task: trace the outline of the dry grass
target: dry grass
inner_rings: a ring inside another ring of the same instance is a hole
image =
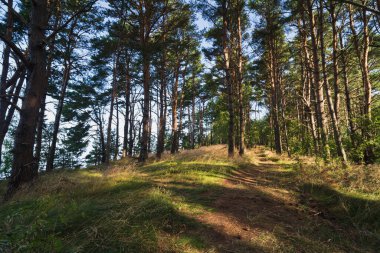
[[[35,182],[22,188],[11,202],[0,205],[0,252],[216,252],[376,252],[379,227],[366,225],[377,215],[379,171],[374,167],[354,167],[344,170],[337,165],[321,166],[305,160],[301,163],[283,156],[279,156],[262,146],[248,151],[244,157],[227,158],[227,150],[224,144],[187,151],[183,151],[176,155],[165,154],[162,160],[157,161],[152,156],[145,165],[139,165],[132,159],[117,161],[107,168],[103,167],[72,171],[61,171],[40,176]],[[0,193],[5,192],[5,182],[0,182]],[[364,212],[359,212],[364,205]],[[365,218],[358,219],[359,214]]]

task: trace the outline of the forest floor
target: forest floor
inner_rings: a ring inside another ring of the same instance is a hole
[[[237,252],[380,252],[380,171],[378,167],[358,167],[342,168],[332,163],[328,166],[317,165],[313,159],[301,157],[293,160],[275,154],[261,146],[248,151],[243,158],[227,159],[226,146],[218,145],[184,152],[174,156],[167,155],[160,161],[151,160],[144,165],[138,165],[132,158],[115,162],[108,168],[101,167],[70,171],[60,171],[39,177],[33,184],[26,186],[9,202],[0,205],[0,252]],[[0,193],[4,194],[6,182],[0,182]]]

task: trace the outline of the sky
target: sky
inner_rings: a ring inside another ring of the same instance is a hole
[[[50,97],[47,98],[46,117],[47,123],[50,123],[54,121],[55,115],[55,107],[56,101]],[[199,31],[202,31],[206,29],[211,27],[211,24],[204,19],[203,19],[201,14],[200,13],[196,13],[196,20],[195,22],[197,26]],[[121,134],[120,139],[120,144],[122,142],[122,138],[124,125],[124,118],[123,120],[121,116],[119,128],[119,133]],[[202,39],[201,43],[201,47],[204,48],[204,47],[208,47],[212,44],[204,39]],[[205,57],[202,57],[203,64],[204,64],[206,69],[210,67],[211,63],[206,60]],[[156,120],[154,117],[153,122],[153,127],[152,131],[154,136],[157,132],[156,125]],[[107,4],[106,5],[104,1],[101,1],[98,3],[100,7],[106,8]],[[4,13],[3,5],[0,10],[0,15],[4,15],[5,11]],[[0,52],[1,54],[3,48],[3,44],[1,42],[0,47]],[[254,16],[250,15],[251,20],[255,20]],[[88,147],[90,148],[92,147],[92,143],[90,143]],[[89,149],[87,149],[86,154],[88,153]],[[2,68],[0,64],[0,72]],[[259,117],[261,117],[260,115],[259,113]],[[64,126],[67,127],[67,125]],[[61,126],[63,125],[62,123]]]

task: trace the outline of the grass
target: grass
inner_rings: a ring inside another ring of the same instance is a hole
[[[300,189],[303,194],[303,198],[307,200],[308,204],[316,205],[320,210],[324,210],[324,215],[331,219],[335,219],[341,224],[348,226],[353,226],[358,229],[360,235],[364,241],[371,237],[377,239],[377,242],[367,242],[379,250],[380,246],[380,181],[379,166],[352,166],[347,168],[343,168],[339,166],[325,165],[317,165],[313,164],[307,166],[298,173],[299,181],[302,182]]]
[[[175,156],[166,155],[161,161],[151,160],[141,167],[130,160],[117,161],[108,168],[91,168],[86,170],[60,171],[40,176],[36,182],[23,187],[11,201],[0,205],[0,252],[212,252],[376,252],[380,247],[379,242],[379,189],[375,186],[377,178],[370,170],[361,175],[353,170],[336,172],[309,163],[300,165],[285,157],[280,157],[261,147],[249,152],[245,157],[228,160],[224,146],[214,146],[191,151],[184,151]],[[5,192],[6,182],[2,181],[0,185],[0,194]]]

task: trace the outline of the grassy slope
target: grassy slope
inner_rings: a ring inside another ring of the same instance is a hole
[[[174,157],[169,156],[159,162],[152,161],[143,166],[138,166],[129,160],[118,161],[106,170],[93,169],[74,171],[63,171],[41,176],[34,184],[21,190],[13,201],[0,206],[0,252],[376,252],[380,247],[379,241],[380,193],[379,188],[363,189],[351,183],[359,180],[351,175],[351,180],[342,185],[333,180],[326,184],[327,180],[319,175],[324,173],[310,166],[302,166],[292,161],[277,157],[265,150],[257,149],[250,151],[244,159],[227,160],[225,146],[215,146],[192,151],[186,151]],[[5,191],[5,182],[1,182],[0,193]]]

